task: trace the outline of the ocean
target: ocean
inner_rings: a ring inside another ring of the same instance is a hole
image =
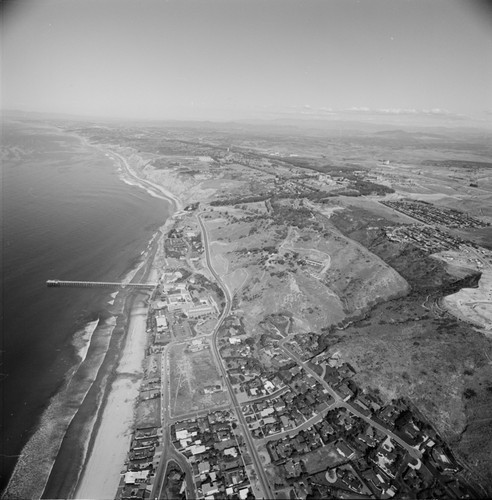
[[[147,254],[152,252],[157,232],[170,214],[171,206],[166,200],[153,196],[142,188],[125,182],[124,172],[100,150],[86,145],[76,137],[39,122],[6,122],[2,132],[2,333],[0,377],[2,401],[0,491],[5,490],[10,478],[9,495],[44,495],[48,498],[67,495],[78,475],[87,449],[87,435],[95,421],[124,335],[124,320],[132,294],[108,289],[46,288],[47,279],[102,281],[122,281],[144,265]]]

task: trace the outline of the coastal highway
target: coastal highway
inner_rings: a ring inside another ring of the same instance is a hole
[[[207,267],[214,277],[224,292],[226,301],[224,310],[216,326],[212,335],[212,343],[213,351],[221,371],[223,380],[227,386],[231,400],[240,424],[243,429],[243,434],[256,472],[265,498],[275,498],[270,488],[270,483],[267,477],[263,466],[259,457],[245,419],[231,384],[226,370],[221,360],[217,345],[217,334],[220,327],[225,318],[230,314],[232,306],[232,294],[227,286],[215,271],[211,262],[209,240],[208,234],[200,212],[197,216],[197,218],[201,227]]]

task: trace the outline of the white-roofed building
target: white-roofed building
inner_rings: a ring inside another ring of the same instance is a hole
[[[156,316],[155,321],[156,319],[156,324],[157,328],[159,331],[162,330],[167,329],[168,325],[167,320],[165,316]]]
[[[132,484],[136,484],[142,482],[146,480],[148,476],[150,471],[148,470],[142,470],[140,471],[131,471],[127,472],[124,476],[125,484],[129,485]]]
[[[239,496],[241,500],[245,500],[247,497],[249,492],[249,488],[244,488],[240,490],[239,491]]]

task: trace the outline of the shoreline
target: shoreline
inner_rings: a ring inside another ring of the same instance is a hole
[[[107,389],[100,406],[100,411],[93,426],[92,431],[88,437],[86,457],[80,471],[77,484],[72,486],[71,498],[105,498],[114,497],[120,480],[120,472],[123,467],[127,452],[133,426],[134,406],[138,394],[140,383],[139,371],[141,363],[138,355],[141,350],[142,360],[146,349],[141,349],[142,333],[142,322],[144,334],[147,306],[148,301],[143,293],[139,292],[134,296],[127,299],[131,301],[125,329],[126,338],[124,346],[115,365],[109,374]]]
[[[88,138],[76,132],[70,131],[66,131],[57,126],[48,126],[56,129],[61,133],[71,136],[79,140],[85,147],[97,149],[109,159],[114,160],[111,155],[115,156],[119,164],[127,174],[137,182],[137,186],[147,191],[152,195],[156,195],[156,190],[159,194],[157,195],[171,204],[171,209],[169,219],[176,213],[184,209],[182,200],[176,195],[164,187],[138,175],[138,173],[129,164],[125,157],[120,153],[114,150],[115,146],[106,144],[94,144],[90,142]]]
[[[132,300],[125,326],[125,341],[117,362],[111,372],[107,390],[101,403],[100,413],[87,439],[88,445],[85,459],[78,478],[77,484],[73,486],[74,498],[114,498],[120,482],[122,470],[127,456],[135,421],[135,408],[143,375],[143,363],[148,342],[146,323],[151,294],[139,291],[129,295],[128,300]],[[150,187],[159,192],[159,196],[169,202],[171,206],[170,215],[159,229],[157,236],[153,241],[154,248],[147,257],[143,266],[146,279],[153,276],[157,280],[155,264],[161,243],[176,213],[183,208],[181,200],[164,188],[139,177],[122,155],[106,148],[92,145],[87,141],[88,145],[95,147],[105,153],[114,155],[127,174],[138,182],[139,186],[145,189]]]
[[[126,159],[119,153],[109,148],[102,147],[98,148],[107,153],[105,154],[112,154],[118,158],[120,165],[123,165],[124,169],[128,175],[137,181],[141,187],[149,189],[151,193],[158,191],[162,197],[171,203],[172,208],[170,218],[171,219],[175,214],[183,209],[183,205],[182,200],[164,187],[157,184],[145,178],[139,177],[138,173],[131,167]]]
[[[123,424],[123,432],[131,436],[134,422],[134,409],[139,393],[139,383],[135,385],[135,397],[128,398],[126,387],[118,388],[118,378],[132,369],[141,371],[143,376],[142,364],[147,343],[146,324],[147,313],[150,302],[150,292],[135,291],[122,289],[118,291],[112,303],[107,303],[110,310],[116,311],[117,325],[113,326],[114,331],[110,336],[108,349],[93,379],[91,375],[89,390],[71,418],[67,423],[57,452],[47,470],[41,472],[44,476],[34,481],[29,480],[25,487],[21,486],[22,491],[32,491],[35,485],[37,498],[73,498],[78,489],[82,487],[86,470],[90,466],[92,450],[100,435],[100,429],[106,420],[112,423],[119,415],[118,403],[124,401],[129,409],[126,420]],[[162,210],[167,216],[156,226],[145,250],[135,257],[130,268],[126,270],[122,278],[124,282],[136,280],[157,281],[154,263],[169,225],[173,223],[173,216],[181,206],[181,201],[163,188],[158,190],[156,185],[152,195],[166,201],[167,209]],[[82,492],[83,498],[115,497],[120,479],[120,473],[128,453],[129,443],[125,442],[118,458],[109,458],[103,465],[116,464],[113,471],[115,486],[105,495],[102,487],[96,486],[91,495]],[[80,140],[81,145],[96,150],[104,155],[107,151],[92,144],[79,135],[66,133]],[[28,498],[25,494],[17,495],[10,489],[12,476],[2,494],[2,498]],[[104,483],[104,472],[97,469],[94,477],[87,473],[91,483],[100,484]],[[128,164],[127,174],[135,179],[137,186],[149,193],[149,186],[143,186],[141,181]],[[112,448],[123,440],[116,438],[107,443],[107,448]],[[80,364],[91,363],[91,355],[81,358]],[[108,419],[106,415],[108,411],[114,414]],[[119,164],[123,167],[127,165],[120,160]],[[138,339],[131,339],[133,332]],[[119,182],[123,180],[116,172]],[[50,422],[56,421],[53,415]],[[126,367],[124,360],[127,353]],[[71,380],[65,383],[70,385]]]
[[[65,340],[54,353],[53,371],[59,376],[42,404],[31,408],[36,415],[35,423],[24,430],[25,439],[16,455],[12,454],[5,458],[16,458],[11,469],[1,478],[5,481],[0,494],[1,498],[41,498],[51,477],[54,485],[65,487],[63,475],[53,468],[58,459],[58,465],[64,461],[71,464],[70,477],[75,478],[82,462],[85,449],[80,443],[90,432],[93,416],[100,400],[99,396],[105,383],[102,376],[95,382],[96,377],[104,372],[112,370],[116,356],[121,350],[118,346],[124,334],[123,326],[113,333],[113,316],[120,315],[119,306],[129,291],[119,290],[120,300],[108,306],[108,290],[94,289],[92,293],[82,292],[88,298],[80,298],[81,307],[71,315],[63,325],[50,325],[51,329],[67,332]],[[108,160],[93,148],[84,151],[83,143],[64,133],[57,134],[58,128],[49,126],[42,129],[51,137],[65,141],[54,148],[55,155],[46,158],[34,156],[20,163],[41,165],[53,163],[53,173],[58,163],[67,163],[75,169],[86,164],[103,165]],[[134,234],[144,234],[143,238],[138,238],[138,250],[130,251],[135,245],[130,236],[121,251],[124,258],[118,262],[110,263],[110,270],[116,269],[118,278],[126,281],[142,268],[150,251],[151,245],[143,248],[144,242],[158,240],[161,235],[161,228],[166,216],[152,217],[152,223],[143,231]],[[117,195],[125,194],[130,199],[131,193],[110,168],[105,168],[111,175],[110,187],[122,186]],[[170,213],[170,205],[141,195],[163,214]],[[57,290],[45,292],[44,279],[37,276],[36,285],[44,293],[53,295],[56,302]],[[76,433],[74,429],[84,419],[89,432]],[[61,450],[62,445],[73,444],[72,455]],[[81,199],[79,211],[83,211],[84,206]],[[62,290],[57,292],[59,296],[64,295]],[[61,151],[63,157],[55,156]],[[91,396],[87,396],[94,385]],[[65,308],[72,306],[70,301]],[[52,499],[56,496],[47,493]],[[49,337],[45,343],[51,343]],[[109,175],[105,174],[103,182]],[[30,402],[25,400],[24,405]]]

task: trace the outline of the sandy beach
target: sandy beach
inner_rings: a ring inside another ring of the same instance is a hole
[[[121,478],[121,472],[130,447],[134,421],[134,412],[143,375],[143,364],[147,342],[146,321],[148,310],[147,297],[139,293],[130,312],[126,341],[115,372],[115,377],[104,405],[101,418],[94,431],[95,435],[94,444],[87,458],[76,489],[75,499],[91,499],[114,498]],[[109,154],[117,159],[128,175],[136,180],[140,185],[172,203],[174,212],[183,208],[181,200],[162,187],[139,177],[123,156],[111,150]],[[158,281],[158,270],[152,266],[148,281]],[[172,221],[171,215],[160,229],[162,238]],[[158,260],[157,253],[153,262]],[[158,246],[161,247],[161,242],[157,241]]]
[[[165,199],[169,200],[173,206],[173,212],[179,211],[183,209],[183,203],[177,196],[164,187],[153,182],[147,179],[142,178],[130,165],[126,158],[112,149],[111,150],[107,150],[109,155],[113,155],[118,159],[120,164],[129,176],[138,182],[138,184],[147,189],[152,193],[161,195]],[[107,151],[104,148],[103,151]]]
[[[129,321],[127,338],[103,412],[101,421],[97,429],[96,439],[83,473],[82,478],[77,487],[76,497],[81,499],[114,498],[120,479],[120,474],[130,445],[135,403],[138,397],[140,383],[142,376],[142,363],[144,358],[146,342],[146,324],[147,308],[140,295],[135,302]]]
[[[130,165],[127,159],[119,153],[115,151],[113,146],[109,146],[93,144],[85,137],[79,134],[73,133],[72,134],[68,133],[80,140],[85,147],[95,148],[101,151],[107,156],[117,161],[119,166],[125,171],[128,176],[134,180],[143,188],[148,190],[153,195],[157,195],[163,199],[171,202],[173,208],[172,212],[183,210],[183,203],[181,199],[163,186],[155,183],[141,176]],[[64,130],[63,134],[68,134]]]

